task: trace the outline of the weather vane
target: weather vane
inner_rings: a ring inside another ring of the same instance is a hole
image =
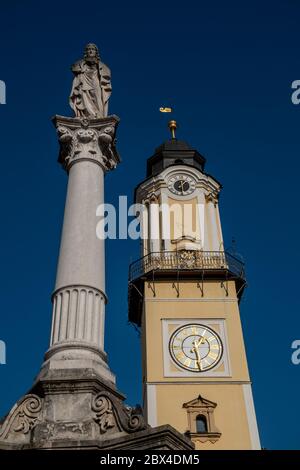
[[[172,138],[172,139],[176,139],[176,134],[175,132],[177,128],[177,122],[174,120],[170,120],[168,124],[168,126],[171,132]]]
[[[160,112],[165,113],[170,113],[172,112],[172,108],[170,107],[160,107],[159,110]]]

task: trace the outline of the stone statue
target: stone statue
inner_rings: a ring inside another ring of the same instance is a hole
[[[85,47],[84,58],[73,65],[71,71],[75,74],[69,101],[71,107],[74,111],[76,117],[102,118],[107,116],[108,112],[108,101],[111,94],[111,77],[110,70],[100,59],[98,49],[95,44],[89,44]]]

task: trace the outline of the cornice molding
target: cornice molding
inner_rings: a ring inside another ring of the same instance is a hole
[[[210,200],[213,198],[215,204],[216,203],[222,186],[210,176],[197,169],[183,165],[176,165],[178,166],[173,166],[166,169],[156,176],[148,179],[140,184],[137,188],[136,193],[136,202],[146,202],[149,198],[149,194],[155,194],[157,196],[164,190],[168,191],[168,181],[174,174],[181,173],[193,177],[196,181],[196,189],[202,189],[206,197]],[[195,193],[191,194],[188,199],[195,197]]]

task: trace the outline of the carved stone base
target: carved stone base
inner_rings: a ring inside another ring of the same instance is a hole
[[[0,425],[0,449],[96,449],[193,449],[193,445],[190,440],[179,433],[169,426],[164,426],[152,429],[145,423],[140,407],[132,408],[124,404],[125,397],[114,388],[111,382],[107,382],[95,374],[89,369],[66,369],[64,370],[50,370],[43,378],[41,375],[28,394],[23,397],[13,408]]]

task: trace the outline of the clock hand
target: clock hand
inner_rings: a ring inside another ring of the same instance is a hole
[[[195,349],[196,358],[197,358],[196,362],[198,366],[200,372],[202,370],[201,367],[201,358],[199,353],[199,349]]]
[[[206,341],[205,340],[204,336],[200,336],[198,340],[194,340],[193,344],[195,344],[197,348],[202,344]]]
[[[198,366],[200,372],[202,370],[201,367],[201,359],[199,349],[200,344],[201,346],[203,339],[205,342],[205,338],[202,336],[197,340],[195,339],[192,344],[195,346],[191,349],[191,353],[195,353],[196,357],[196,362]]]

